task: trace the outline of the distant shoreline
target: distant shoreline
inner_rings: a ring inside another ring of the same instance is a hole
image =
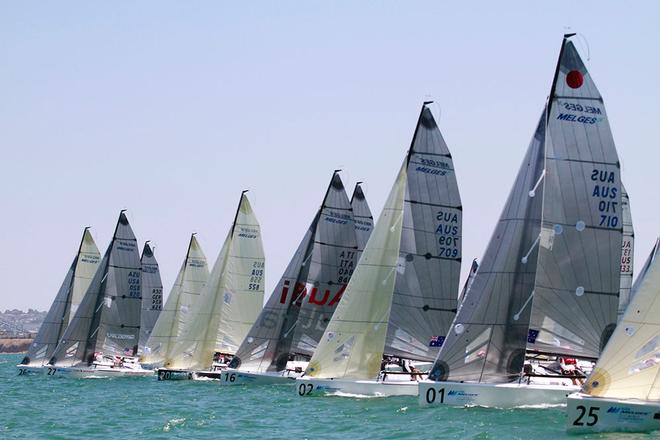
[[[17,354],[26,352],[33,340],[32,338],[0,338],[0,354]]]

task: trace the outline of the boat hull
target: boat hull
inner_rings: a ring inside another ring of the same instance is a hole
[[[510,408],[526,406],[558,405],[566,403],[566,397],[570,394],[579,390],[579,386],[520,384],[516,383],[500,384],[467,383],[451,382],[435,382],[426,380],[419,383],[419,403],[423,406],[439,405],[456,406],[478,406],[502,408]]]
[[[153,370],[123,368],[115,368],[77,367],[66,367],[53,366],[49,367],[45,367],[46,371],[46,375],[53,377],[89,378],[103,378],[126,377],[142,377],[153,376],[154,372]]]
[[[221,381],[221,385],[225,386],[238,385],[283,385],[294,384],[297,376],[292,373],[288,376],[285,372],[271,373],[247,372],[233,369],[229,369],[222,372]]]
[[[567,396],[567,431],[577,433],[617,431],[634,432],[647,432],[660,430],[660,402],[653,402],[634,400],[612,399],[589,396],[581,393],[577,393]]]
[[[322,379],[306,377],[297,378],[295,384],[296,394],[300,396],[308,396],[312,395],[319,396],[331,394],[349,397],[361,396],[378,397],[401,396],[417,396],[418,392],[418,382],[414,381],[395,381],[387,382],[371,380]]]

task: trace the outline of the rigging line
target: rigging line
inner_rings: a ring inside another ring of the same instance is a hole
[[[539,234],[534,242],[525,256],[522,257],[521,262],[523,264],[527,264],[528,260],[529,257],[533,250],[535,249],[539,242],[541,237],[541,234]]]
[[[529,303],[534,295],[535,291],[533,289],[531,293],[523,305],[519,312],[514,315],[513,318],[516,321],[518,321],[520,317],[520,315]]]
[[[544,168],[539,178],[533,188],[528,193],[531,198],[535,197],[536,193],[536,191],[538,187],[542,181],[546,174],[546,169]]]

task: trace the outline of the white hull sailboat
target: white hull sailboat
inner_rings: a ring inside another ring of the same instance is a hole
[[[549,99],[484,257],[462,302],[448,336],[426,381],[420,383],[419,404],[424,405],[476,405],[502,408],[563,403],[567,394],[577,390],[615,328],[621,287],[621,250],[624,245],[621,211],[629,208],[620,202],[623,190],[618,157],[601,97],[570,38],[565,35]],[[540,358],[558,366],[540,374],[535,361]]]
[[[360,186],[356,185],[353,197],[350,202],[338,172],[335,170],[320,207],[298,248],[276,287],[254,324],[241,344],[227,371],[222,374],[221,385],[246,385],[293,384],[294,379],[301,376],[341,298],[372,228],[371,214]]]
[[[660,239],[659,239],[632,289],[628,306],[596,366],[579,393],[571,394],[567,400],[567,431],[579,433],[617,431],[640,432],[660,431]]]
[[[296,393],[300,396],[320,394],[379,396],[417,395],[418,380],[424,377],[423,364],[430,365],[444,340],[456,311],[461,254],[462,209],[452,159],[429,106],[430,102],[425,102],[420,113],[411,145],[372,233],[346,290],[311,359],[303,377],[296,379]]]
[[[247,190],[242,192],[234,220],[206,284],[194,304],[180,333],[166,356],[164,367],[158,369],[158,380],[219,380],[222,372],[253,324],[263,304],[265,263],[260,226],[246,194]]]

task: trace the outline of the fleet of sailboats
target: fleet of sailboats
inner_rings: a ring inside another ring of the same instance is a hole
[[[165,302],[159,267],[150,241],[145,243],[142,253],[124,210],[120,213],[110,245],[102,257],[87,227],[73,261],[39,331],[17,369],[20,374],[83,377],[157,376],[159,380],[212,379],[221,385],[290,384],[299,396],[318,395],[417,396],[421,405],[485,406],[503,408],[567,403],[568,431],[647,431],[660,430],[660,238],[633,285],[635,236],[628,194],[622,183],[620,164],[602,98],[573,41],[574,34],[566,34],[563,40],[549,95],[501,215],[479,265],[475,259],[460,293],[459,280],[462,258],[462,206],[453,161],[428,101],[423,103],[410,146],[375,226],[361,181],[349,199],[338,169],[334,172],[318,210],[278,283],[264,304],[265,260],[260,227],[245,190],[241,195],[234,219],[211,272],[196,236],[192,234],[184,260]]]

